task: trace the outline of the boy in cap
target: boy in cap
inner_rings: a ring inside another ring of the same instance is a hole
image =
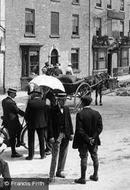
[[[87,164],[88,152],[89,152],[93,161],[94,173],[90,177],[91,180],[96,181],[98,180],[98,170],[99,164],[97,152],[98,150],[98,145],[100,145],[100,142],[99,135],[102,131],[103,127],[102,120],[102,118],[99,112],[91,108],[90,105],[92,101],[92,98],[89,96],[85,96],[81,98],[81,100],[83,108],[80,112],[77,113],[76,118],[76,128],[74,137],[73,146],[74,149],[78,149],[80,158],[81,160],[81,176],[79,179],[75,179],[75,183],[85,184],[86,182],[86,174]]]
[[[14,99],[16,96],[16,90],[11,88],[9,88],[7,92],[8,94],[8,96],[4,99],[2,100],[3,116],[3,123],[7,129],[9,133],[10,143],[12,153],[11,158],[20,157],[23,156],[16,152],[16,138],[17,140],[17,146],[20,146],[20,135],[22,128],[19,119],[19,115],[24,116],[24,111],[23,111],[17,107],[16,102],[15,103]]]

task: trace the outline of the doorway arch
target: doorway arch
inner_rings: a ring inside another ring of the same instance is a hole
[[[58,51],[55,49],[53,49],[51,53],[51,63],[54,67],[59,61],[58,60],[59,58]]]

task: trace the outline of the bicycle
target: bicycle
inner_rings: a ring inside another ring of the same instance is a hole
[[[27,149],[28,149],[27,143],[27,139],[24,137],[28,136],[26,135],[27,131],[27,126],[25,122],[25,120],[23,120],[22,125],[22,130],[20,136],[20,145]],[[4,143],[7,145],[8,148],[10,145],[9,139],[9,135],[7,127],[3,124],[3,121],[0,128],[0,137],[3,138]],[[2,121],[3,120],[3,116],[1,116]]]
[[[20,142],[22,143],[20,143],[22,147],[25,147],[23,148],[28,149],[28,131],[26,123],[24,118],[21,125],[22,125],[22,130],[20,136]],[[3,125],[3,121],[0,128],[0,137],[2,137],[4,142],[7,146],[8,147],[10,146],[9,137],[8,131],[6,127],[6,126]],[[36,135],[35,144],[35,149],[36,151],[39,150],[39,141],[37,136]],[[3,116],[1,116],[2,121],[3,120]]]

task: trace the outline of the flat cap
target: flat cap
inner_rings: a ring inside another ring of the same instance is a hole
[[[81,100],[84,105],[89,106],[91,104],[92,100],[91,96],[86,96],[88,95],[81,97]]]

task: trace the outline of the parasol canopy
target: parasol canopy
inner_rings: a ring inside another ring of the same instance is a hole
[[[29,83],[32,84],[36,85],[40,87],[41,85],[41,87],[44,86],[48,87],[54,90],[60,90],[64,92],[65,92],[65,89],[61,81],[55,77],[46,75],[40,75],[38,76],[37,76],[30,81]]]

